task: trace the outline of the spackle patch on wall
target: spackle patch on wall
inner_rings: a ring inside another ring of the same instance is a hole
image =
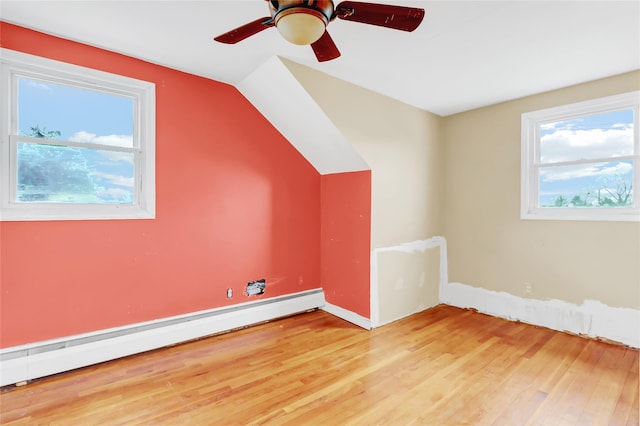
[[[397,278],[395,282],[395,290],[402,290],[404,287],[404,278],[401,276]]]
[[[436,305],[438,301],[439,289],[447,282],[446,259],[446,242],[444,238],[438,236],[429,239],[410,242],[398,245],[373,249],[371,255],[371,318],[373,327],[386,324]],[[385,300],[385,304],[380,307],[379,300]]]
[[[440,291],[440,302],[454,306],[476,309],[480,312],[508,319],[520,321],[549,328],[555,330],[564,331],[596,338],[603,338],[636,348],[640,348],[640,311],[635,309],[610,307],[598,301],[588,300],[581,305],[577,305],[559,300],[539,300],[519,297],[505,292],[497,292],[460,283],[447,283]]]

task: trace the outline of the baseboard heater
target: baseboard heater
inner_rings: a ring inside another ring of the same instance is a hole
[[[314,309],[323,307],[325,303],[323,289],[315,289],[298,293],[203,311],[79,335],[8,348],[0,350],[0,386],[10,385],[74,369],[203,337]]]

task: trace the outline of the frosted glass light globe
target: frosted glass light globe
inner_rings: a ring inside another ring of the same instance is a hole
[[[325,31],[326,26],[326,22],[321,13],[305,8],[290,8],[283,11],[276,16],[275,24],[281,35],[288,41],[297,45],[308,45],[313,43],[319,39]]]

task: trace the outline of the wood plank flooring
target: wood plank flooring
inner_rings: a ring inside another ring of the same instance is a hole
[[[0,424],[5,425],[231,425],[259,424],[280,425],[463,425],[639,425],[639,351],[484,315],[475,312],[442,305],[369,332],[319,310],[173,347],[166,348],[46,378],[21,387],[6,389],[0,394]]]

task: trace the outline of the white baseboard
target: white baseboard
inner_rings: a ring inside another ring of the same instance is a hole
[[[345,320],[363,328],[367,330],[371,330],[372,328],[370,319],[364,317],[360,315],[348,310],[338,306],[325,302],[325,305],[321,308],[325,311],[335,316]]]
[[[130,355],[179,343],[317,308],[322,307],[325,303],[322,288],[303,292],[199,312],[116,328],[25,345],[0,349],[0,386],[22,382]]]
[[[587,300],[581,306],[558,300],[541,300],[518,297],[505,292],[497,292],[453,282],[441,287],[440,296],[441,303],[464,308],[473,308],[480,312],[499,317],[519,321],[552,329],[597,338],[602,338],[640,349],[640,311],[629,308],[617,308],[608,306],[598,301]]]

